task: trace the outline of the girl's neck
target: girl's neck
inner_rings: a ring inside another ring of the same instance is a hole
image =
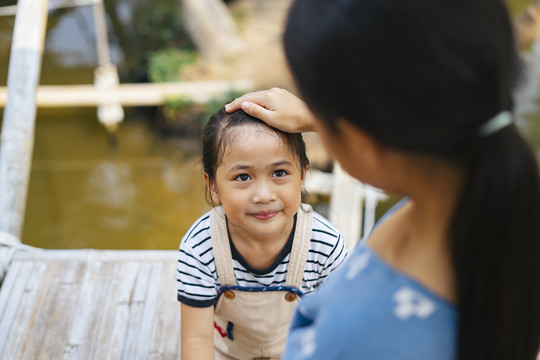
[[[240,228],[227,224],[230,238],[237,250],[250,266],[257,269],[266,269],[272,264],[279,255],[286,244],[294,227],[294,218],[291,218],[280,232],[276,234],[255,234],[249,233]]]
[[[419,162],[417,158],[414,164],[409,163],[401,185],[404,192],[411,200],[372,233],[367,244],[374,249],[379,255],[397,269],[415,278],[439,295],[451,301],[455,299],[453,272],[449,247],[448,231],[463,178],[463,172],[456,168],[434,160],[424,159]]]

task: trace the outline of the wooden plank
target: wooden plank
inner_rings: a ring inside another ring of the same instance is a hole
[[[141,263],[138,270],[135,285],[130,303],[130,313],[128,330],[126,334],[126,338],[122,355],[122,359],[131,360],[135,358],[136,354],[139,331],[141,326],[147,290],[149,286],[151,265],[150,263]]]
[[[180,358],[180,306],[177,300],[176,271],[176,263],[167,263],[163,266],[160,286],[158,290],[159,298],[158,300],[159,306],[154,325],[149,353],[149,360],[170,359]]]
[[[4,313],[15,314],[9,319],[5,317],[0,318],[0,332],[5,331],[3,343],[9,342],[9,346],[0,347],[5,352],[3,358],[53,358],[76,359],[96,358],[103,359],[148,359],[179,358],[180,332],[180,312],[176,297],[176,251],[158,251],[149,262],[128,261],[126,257],[120,256],[121,260],[95,261],[102,257],[101,250],[74,251],[76,259],[67,260],[66,252],[51,254],[46,251],[41,252],[47,260],[15,260],[0,291],[0,308],[4,307]],[[118,259],[120,253],[143,258],[144,251],[115,251],[106,253],[104,258]],[[7,321],[17,326],[2,326]]]
[[[37,300],[37,295],[41,288],[42,284],[42,280],[45,274],[48,264],[44,262],[38,262],[34,264],[31,276],[24,290],[24,296],[20,305],[19,313],[14,322],[17,326],[13,326],[4,348],[4,352],[0,354],[1,357],[5,359],[18,359],[22,358],[19,353],[23,343],[23,339],[29,336],[27,334],[32,334],[34,330],[30,325],[33,314],[41,308],[41,304]],[[29,266],[29,264],[25,264],[25,266]]]
[[[26,344],[21,354],[23,358],[28,358],[35,359],[41,357],[42,347],[46,347],[46,339],[51,327],[51,313],[59,300],[58,295],[63,273],[66,266],[65,262],[49,263],[43,281],[47,284],[39,293],[37,301],[39,301],[41,305],[30,321],[32,330],[33,328],[32,341]],[[32,263],[27,263],[27,266]]]
[[[61,272],[58,273],[58,284],[57,291],[52,298],[52,305],[46,315],[47,323],[47,330],[39,351],[39,358],[56,359],[61,358],[68,339],[69,329],[71,322],[78,310],[75,306],[77,302],[83,274],[86,269],[86,264],[78,261],[68,261],[56,264]]]
[[[125,342],[129,324],[130,316],[130,305],[139,268],[139,264],[135,262],[131,262],[126,264],[123,280],[117,300],[116,310],[114,316],[114,324],[111,337],[110,347],[106,359],[116,360],[121,358]]]
[[[23,265],[19,262],[12,262],[0,287],[0,326],[1,328],[4,311],[9,303],[9,298],[11,294],[13,288],[17,282],[19,274],[23,267]]]
[[[161,279],[163,264],[161,263],[152,263],[149,273],[149,279],[144,301],[144,308],[141,321],[141,325],[137,337],[137,345],[134,359],[139,359],[143,360],[148,359],[148,355],[150,351],[150,347],[152,335],[154,328],[154,322],[157,317],[157,313],[163,311],[162,307],[157,307],[158,301],[158,290],[161,284]]]
[[[181,96],[199,103],[205,103],[214,98],[232,91],[239,92],[245,92],[253,90],[253,84],[251,80],[231,80],[229,81],[194,81],[162,83],[120,84],[115,89],[100,89],[93,85],[42,85],[37,88],[36,105],[41,108],[62,107],[95,107],[104,103],[115,103],[125,106],[155,106],[164,104],[168,98]],[[0,87],[0,107],[5,105],[7,100],[7,91],[6,87]]]
[[[73,260],[94,262],[117,261],[167,261],[176,262],[177,254],[177,250],[100,250],[78,249],[70,250],[45,250],[37,252],[17,252],[14,256],[14,261],[28,261],[32,260],[39,261],[50,261]]]
[[[32,264],[28,264],[24,267],[21,263],[21,268],[18,274],[16,282],[11,290],[7,306],[6,306],[2,316],[2,320],[0,328],[0,349],[4,349],[6,341],[13,327],[18,325],[13,323],[19,313],[20,308],[20,304],[23,300],[24,292],[28,282],[31,278],[34,268]]]
[[[167,261],[176,262],[178,250],[94,250],[91,255],[90,261],[100,260],[98,261],[141,261],[145,262],[158,261]]]
[[[79,311],[71,323],[71,327],[68,335],[68,339],[63,357],[65,359],[85,359],[85,355],[88,351],[88,329],[91,322],[92,311],[92,307],[95,293],[97,290],[99,279],[99,275],[102,264],[99,262],[90,262],[87,266],[83,278],[76,307]]]
[[[47,328],[46,313],[48,309],[46,309],[46,302],[51,291],[54,275],[58,268],[55,264],[46,263],[46,267],[45,272],[39,281],[39,286],[35,301],[35,305],[27,324],[27,328],[32,330],[32,336],[25,336],[21,341],[18,358],[25,359],[31,359],[36,358],[41,343],[38,341],[43,338]],[[30,263],[24,261],[24,266],[30,266]]]
[[[86,335],[86,343],[83,348],[85,351],[81,354],[83,359],[94,359],[98,345],[100,330],[100,326],[103,322],[104,317],[109,316],[102,310],[111,291],[112,281],[114,277],[113,272],[114,263],[110,262],[103,262],[100,271],[97,285],[92,297],[92,304],[90,312],[90,320]]]
[[[129,278],[130,274],[133,270],[129,263],[125,262],[118,262],[113,265],[110,290],[107,294],[106,299],[103,305],[102,312],[106,315],[102,317],[97,336],[97,342],[92,356],[96,359],[106,359],[109,354],[111,354],[111,345],[112,339],[111,335],[113,331],[117,306],[122,286],[125,280]],[[119,358],[120,354],[112,354],[111,358]]]

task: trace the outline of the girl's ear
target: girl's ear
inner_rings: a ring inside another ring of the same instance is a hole
[[[337,123],[340,135],[336,145],[333,146],[338,149],[335,155],[344,170],[354,177],[366,183],[373,173],[380,167],[384,152],[384,148],[380,146],[378,142],[366,132],[353,125],[349,122],[345,120],[341,120]]]
[[[306,184],[305,183],[307,172],[307,171],[309,167],[310,166],[306,166],[302,169],[301,170],[301,175],[302,185]]]
[[[204,173],[204,177],[206,185],[211,197],[212,202],[216,204],[216,205],[220,205],[221,203],[220,202],[219,195],[217,187],[215,183],[215,181],[210,180],[210,179],[207,173]]]

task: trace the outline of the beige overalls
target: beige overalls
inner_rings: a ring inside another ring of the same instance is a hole
[[[215,321],[214,342],[216,349],[216,359],[279,359],[284,349],[292,314],[302,292],[300,290],[308,252],[311,236],[313,211],[310,205],[302,204],[297,213],[296,227],[287,272],[285,286],[265,287],[242,287],[236,286],[231,252],[227,230],[225,215],[221,207],[217,207],[212,210],[210,216],[210,226],[217,273],[221,286],[218,292],[219,298],[215,307]]]

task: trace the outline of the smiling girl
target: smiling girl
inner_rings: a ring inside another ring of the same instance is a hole
[[[213,209],[196,221],[181,241],[177,271],[178,299],[181,303],[182,359],[228,359],[279,358],[283,350],[293,310],[300,297],[313,292],[346,257],[347,250],[341,233],[323,217],[313,212],[310,206],[301,203],[301,193],[309,163],[301,134],[286,133],[275,129],[241,111],[228,114],[222,109],[211,117],[203,133],[203,158],[204,176]]]

